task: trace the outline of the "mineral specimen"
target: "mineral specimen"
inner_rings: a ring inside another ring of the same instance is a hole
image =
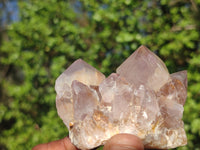
[[[65,71],[57,78],[55,88],[57,93],[56,102],[57,112],[69,130],[69,135],[72,142],[80,149],[91,149],[103,144],[112,136],[119,133],[127,133],[137,135],[143,142],[145,148],[164,149],[173,148],[187,144],[187,138],[184,129],[184,125],[181,119],[183,114],[183,108],[187,95],[187,71],[181,71],[170,75],[163,61],[147,48],[145,46],[141,46],[126,60],[117,69],[116,73],[112,73],[109,77],[105,78],[105,76],[97,70],[82,60],[80,59],[76,61]]]

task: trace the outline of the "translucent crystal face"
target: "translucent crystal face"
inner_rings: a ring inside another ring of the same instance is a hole
[[[117,73],[121,76],[125,77],[128,82],[137,86],[138,86],[142,85],[147,86],[156,91],[160,89],[168,80],[169,78],[169,74],[167,69],[165,65],[162,60],[144,46],[141,46],[117,68]]]
[[[181,71],[170,75],[165,65],[160,58],[159,58],[145,46],[141,46],[117,68],[117,73],[113,73],[106,78],[103,74],[82,60],[80,59],[76,61],[65,71],[57,78],[55,88],[57,93],[56,102],[57,112],[69,130],[71,140],[79,149],[91,149],[105,143],[112,136],[119,133],[128,133],[133,134],[141,138],[146,148],[167,149],[185,145],[187,140],[182,121],[183,109],[187,95],[187,71]]]
[[[58,77],[56,81],[55,88],[57,94],[56,101],[56,105],[58,113],[62,120],[64,121],[65,125],[69,128],[71,124],[75,122],[74,117],[77,118],[76,116],[81,113],[77,112],[79,111],[77,104],[83,105],[82,109],[79,110],[84,112],[84,108],[88,108],[84,104],[84,102],[80,101],[80,95],[82,92],[82,96],[86,92],[87,86],[85,85],[94,85],[98,86],[105,78],[105,76],[100,72],[82,60],[78,59],[70,66]],[[85,104],[89,104],[90,103],[85,103]],[[79,87],[79,91],[77,90]],[[91,100],[91,104],[93,103]],[[80,116],[84,116],[83,114]],[[74,84],[71,83],[75,82]],[[73,109],[76,108],[77,110]],[[85,94],[86,95],[90,93]],[[83,96],[82,99],[84,99]],[[78,82],[75,81],[80,81]],[[84,88],[81,87],[86,87]],[[73,88],[72,87],[73,84]]]

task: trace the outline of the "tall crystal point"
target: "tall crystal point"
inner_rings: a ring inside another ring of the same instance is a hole
[[[184,124],[182,118],[184,109],[183,107],[185,103],[187,95],[187,71],[182,71],[171,74],[170,75],[163,61],[146,47],[145,46],[141,46],[118,67],[116,73],[113,73],[106,78],[103,74],[82,60],[80,59],[76,61],[61,74],[56,81],[55,89],[57,94],[56,99],[56,106],[59,115],[69,130],[69,136],[73,144],[77,146],[80,149],[92,149],[103,144],[114,135],[120,133],[127,133],[136,135],[142,140],[145,148],[154,149],[168,149],[182,146],[187,144],[187,138],[184,129]]]
[[[135,52],[120,65],[117,69],[117,73],[126,78],[131,84],[135,84],[136,86],[143,85],[150,87],[154,90],[159,90],[160,86],[161,87],[167,82],[169,78],[169,74],[167,69],[165,65],[162,60],[158,57],[146,47],[144,46],[140,46]]]
[[[67,127],[69,128],[70,124],[74,123],[74,114],[73,112],[75,111],[73,107],[74,107],[74,103],[72,91],[72,82],[76,80],[82,83],[79,84],[92,85],[99,85],[105,78],[105,76],[100,72],[85,62],[81,59],[78,59],[59,76],[56,81],[55,87],[56,93],[57,91],[56,101],[56,105],[58,113],[61,118],[64,122]],[[73,90],[77,91],[77,88],[73,88]]]

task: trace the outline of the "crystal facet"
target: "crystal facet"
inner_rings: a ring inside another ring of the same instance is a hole
[[[72,142],[80,149],[91,149],[103,144],[114,135],[120,133],[127,133],[136,135],[143,141],[145,148],[166,149],[173,148],[187,144],[187,138],[184,130],[182,118],[184,107],[187,95],[187,71],[182,71],[170,74],[162,60],[147,48],[145,46],[141,46],[126,60],[118,67],[116,72],[105,78],[105,76],[87,63],[80,59],[76,61],[65,71],[57,78],[55,88],[57,93],[56,102],[57,112],[69,130],[69,135]]]
[[[117,69],[117,73],[122,76],[126,78],[128,82],[137,86],[143,85],[146,86],[150,87],[154,90],[159,90],[159,88],[165,84],[168,81],[169,75],[168,71],[165,65],[160,58],[155,55],[154,53],[149,50],[144,46],[140,46],[135,52],[120,65]]]
[[[75,121],[80,120],[82,121],[87,116],[91,117],[93,114],[94,109],[96,109],[98,102],[98,96],[95,91],[93,91],[86,85],[76,80],[72,82],[73,99],[74,117]]]
[[[100,72],[82,60],[80,59],[78,59],[59,76],[56,81],[55,85],[55,89],[57,94],[56,99],[56,105],[58,113],[61,118],[67,127],[69,128],[70,126],[74,121],[74,113],[72,113],[75,112],[74,108],[74,103],[72,91],[72,82],[76,80],[86,85],[91,85],[98,86],[105,78],[105,76]],[[75,86],[78,87],[78,86],[79,85]],[[75,91],[77,90],[75,89],[74,89]]]

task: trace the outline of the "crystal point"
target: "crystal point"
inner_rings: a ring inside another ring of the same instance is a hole
[[[87,86],[82,83],[76,80],[72,82],[72,88],[73,98],[74,118],[76,120],[83,120],[88,114],[88,116],[92,116],[94,109],[96,109],[98,101],[98,95]]]
[[[140,46],[137,50],[122,63],[117,69],[117,73],[122,76],[126,78],[129,82],[136,85],[137,86],[143,85],[148,86],[154,89],[155,90],[159,90],[159,88],[167,82],[169,78],[169,74],[167,69],[165,65],[162,60],[158,57],[146,47],[144,46]]]
[[[100,72],[91,66],[81,59],[78,59],[67,68],[57,79],[55,85],[55,89],[57,94],[56,99],[56,105],[58,112],[58,114],[62,119],[68,128],[70,123],[74,122],[74,114],[72,113],[74,110],[73,105],[73,101],[72,87],[71,89],[72,82],[76,80],[86,85],[99,85],[105,78],[105,76]]]
[[[87,85],[99,85],[105,78],[105,76],[100,72],[91,66],[81,59],[78,59],[59,76],[56,81],[55,89],[58,95],[62,95],[63,94],[65,90],[65,86],[67,85],[70,87],[72,83],[72,81],[77,80]]]
[[[115,134],[124,133],[134,134],[142,140],[145,148],[152,149],[169,149],[188,144],[187,143],[187,138],[184,129],[184,125],[182,118],[184,109],[183,106],[185,103],[187,95],[187,71],[181,71],[171,74],[168,71],[162,60],[147,48],[145,46],[141,46],[117,68],[117,73],[113,73],[106,78],[103,74],[82,60],[80,59],[76,61],[60,75],[56,81],[55,89],[57,93],[56,102],[57,112],[69,130],[69,136],[72,143],[80,149],[92,149],[103,144]]]
[[[180,80],[186,89],[187,89],[187,72],[185,69],[184,71],[180,71],[172,74],[171,75],[172,78]]]

